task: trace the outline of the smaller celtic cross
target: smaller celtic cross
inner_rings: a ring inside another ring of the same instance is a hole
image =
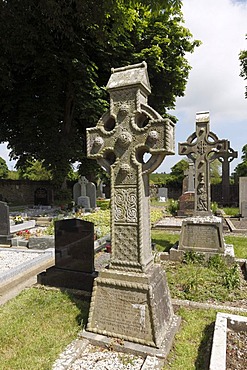
[[[222,163],[222,200],[224,205],[229,205],[230,199],[230,186],[229,181],[230,173],[229,168],[230,170],[230,164],[233,160],[234,159],[238,157],[238,152],[233,150],[234,149],[230,148],[230,142],[228,151],[225,151],[219,152],[218,160]]]
[[[219,140],[217,136],[209,130],[209,112],[201,112],[196,114],[196,132],[189,136],[186,142],[179,144],[178,150],[180,155],[187,155],[195,164],[195,207],[194,212],[195,216],[202,216],[211,215],[210,202],[210,162],[218,157],[228,150],[229,143],[228,140]]]

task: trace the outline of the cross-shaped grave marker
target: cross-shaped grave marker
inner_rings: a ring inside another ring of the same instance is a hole
[[[178,150],[180,155],[186,155],[195,162],[195,205],[194,214],[199,216],[210,215],[212,214],[210,207],[210,162],[219,157],[222,153],[227,151],[229,143],[228,140],[219,140],[217,136],[209,130],[209,112],[201,112],[196,114],[196,131],[188,137],[187,141],[179,144]]]
[[[230,142],[228,146],[229,147],[227,151],[219,152],[218,160],[222,163],[222,199],[223,205],[229,205],[230,201],[230,185],[229,181],[230,173],[230,162],[234,160],[234,159],[238,157],[238,152],[233,150],[234,149],[230,148]]]
[[[112,251],[111,266],[120,269],[135,271],[145,271],[153,259],[150,245],[149,190],[148,175],[159,166],[167,154],[173,154],[174,138],[174,125],[169,119],[164,119],[155,111],[147,105],[147,96],[150,92],[150,88],[145,63],[137,66],[114,69],[107,86],[110,95],[111,103],[110,110],[99,121],[96,128],[88,128],[88,157],[96,159],[111,175],[111,198],[112,226],[111,235]],[[143,155],[147,152],[151,154],[151,158],[144,164]]]
[[[210,204],[210,162],[217,158],[230,148],[228,140],[219,140],[217,136],[209,130],[209,112],[201,112],[196,114],[196,131],[189,137],[185,143],[179,143],[179,154],[187,156],[194,161],[195,167],[195,203],[193,216],[183,220],[179,242],[178,249],[171,249],[170,254],[172,259],[181,258],[184,251],[192,251],[202,253],[215,254],[217,253],[234,255],[233,248],[226,246],[223,237],[223,226],[221,218],[212,215]]]
[[[174,125],[169,119],[164,119],[153,109],[147,103],[147,98],[150,93],[150,86],[147,71],[147,64],[143,63],[121,68],[113,69],[107,87],[110,94],[110,110],[102,116],[96,127],[87,129],[87,154],[89,158],[94,158],[110,173],[111,183],[111,236],[112,254],[109,268],[101,271],[95,281],[91,303],[87,330],[94,333],[102,334],[156,347],[160,346],[165,337],[172,322],[176,319],[171,305],[169,292],[164,273],[159,265],[154,264],[151,246],[150,228],[149,183],[148,175],[160,165],[165,156],[174,153]],[[145,162],[144,153],[148,153],[152,156]]]

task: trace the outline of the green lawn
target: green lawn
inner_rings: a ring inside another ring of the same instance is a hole
[[[156,245],[157,251],[162,252],[162,251],[167,252],[173,245],[179,241],[179,233],[173,233],[165,231],[157,230],[152,230],[151,234],[152,236],[152,242],[157,244]],[[226,244],[232,244],[234,248],[235,256],[237,258],[242,258],[247,259],[247,236],[235,236],[227,235],[224,237]]]
[[[54,362],[67,345],[75,338],[87,319],[88,311],[88,303],[82,301],[82,297],[76,297],[56,289],[36,288],[31,288],[24,291],[18,296],[0,307],[0,370],[49,370]],[[164,267],[166,272],[172,298],[188,299],[198,301],[220,302],[231,301],[247,299],[247,285],[234,265],[226,266],[220,258],[216,257],[209,263],[201,260],[200,256],[191,254],[186,257],[184,263],[165,262]],[[177,314],[181,316],[182,320],[181,328],[175,338],[174,344],[167,361],[164,370],[204,370],[208,369],[214,323],[216,315],[216,310],[204,310],[180,308]],[[167,250],[179,240],[179,233],[169,233],[154,229],[152,233],[152,241],[156,243],[157,250]],[[236,256],[243,258],[246,254],[247,238],[238,236],[226,236],[226,242],[234,244]]]
[[[46,370],[51,369],[52,365],[58,356],[71,341],[77,337],[77,333],[81,328],[83,321],[87,319],[88,304],[79,299],[57,290],[52,290],[31,288],[24,291],[18,296],[0,307],[0,370],[38,370],[42,369]]]

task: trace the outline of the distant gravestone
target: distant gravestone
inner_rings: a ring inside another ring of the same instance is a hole
[[[242,217],[247,217],[246,203],[247,201],[247,177],[240,177],[239,180],[239,203],[240,213]]]
[[[229,205],[230,203],[230,164],[234,159],[238,157],[238,152],[233,150],[230,146],[230,141],[229,144],[229,149],[220,153],[218,158],[219,160],[222,164],[222,204],[225,205]]]
[[[207,252],[211,254],[218,253],[225,253],[225,244],[223,238],[223,227],[221,218],[212,215],[210,197],[210,170],[209,165],[212,160],[218,157],[219,153],[227,151],[229,142],[226,140],[219,140],[217,136],[209,130],[209,112],[201,112],[196,114],[196,132],[189,136],[185,143],[179,143],[179,154],[188,156],[195,163],[195,203],[193,216],[185,219],[182,223],[182,227],[179,242],[179,250],[185,251],[190,250],[198,252]]]
[[[74,289],[78,289],[88,291],[92,290],[93,281],[96,276],[94,265],[94,224],[90,222],[78,219],[67,219],[65,220],[55,221],[55,266],[49,269],[38,277],[41,284]]]
[[[77,201],[77,205],[81,207],[87,209],[85,210],[90,210],[91,208],[90,202],[90,198],[87,196],[82,196],[78,197]]]
[[[168,189],[164,187],[160,187],[162,188],[158,188],[158,195],[159,201],[165,202],[167,200],[168,194]]]
[[[9,208],[7,204],[8,203],[2,202],[0,200],[0,244],[9,245],[11,244],[10,223],[9,214]]]
[[[34,204],[37,205],[48,205],[48,193],[47,189],[43,188],[39,188],[35,190],[34,197]]]
[[[76,204],[78,203],[78,199],[81,195],[81,186],[79,182],[78,182],[74,184],[73,189],[73,199]]]
[[[92,208],[96,208],[96,188],[94,183],[88,181],[85,176],[81,176],[81,177],[77,183],[73,185],[73,199],[74,201],[77,205],[89,210]]]
[[[90,182],[89,181],[86,185],[86,193],[90,200],[90,205],[92,209],[96,208],[96,187],[94,183]]]
[[[94,283],[94,288],[91,301],[87,331],[98,334],[114,337],[149,346],[160,348],[165,339],[177,327],[178,319],[174,314],[164,270],[160,265],[154,263],[151,246],[150,227],[149,174],[159,166],[166,155],[174,153],[174,125],[169,119],[164,119],[153,109],[147,103],[147,98],[150,93],[146,62],[136,65],[113,69],[107,88],[110,94],[110,110],[103,115],[95,128],[87,128],[87,154],[89,158],[96,159],[102,167],[111,173],[111,217],[112,221],[111,238],[111,258],[109,268],[101,270]],[[146,163],[143,163],[143,151],[144,147],[151,156]],[[166,345],[171,342],[171,336]]]
[[[188,216],[192,216],[194,214],[195,196],[195,177],[194,164],[192,160],[189,160],[189,165],[188,170],[185,171],[185,177],[183,181],[183,192],[181,196],[179,198],[179,208],[177,214],[184,217]]]
[[[104,186],[102,180],[97,187],[96,194],[97,197],[100,198],[105,198],[104,190]]]

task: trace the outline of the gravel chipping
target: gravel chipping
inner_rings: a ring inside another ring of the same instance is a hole
[[[51,370],[141,370],[144,360],[142,357],[115,351],[105,348],[97,346],[91,344],[86,342],[84,343],[77,339],[69,345],[56,361],[53,366]],[[154,367],[152,366],[150,369]]]
[[[30,252],[15,251],[13,250],[10,251],[6,250],[0,250],[0,270],[1,274],[15,268],[19,266],[23,263],[25,263],[34,259],[38,257],[40,257],[40,253]]]
[[[247,368],[247,332],[245,331],[236,332],[232,330],[228,330],[227,337],[227,342],[226,365],[226,369],[229,370],[246,370]]]

